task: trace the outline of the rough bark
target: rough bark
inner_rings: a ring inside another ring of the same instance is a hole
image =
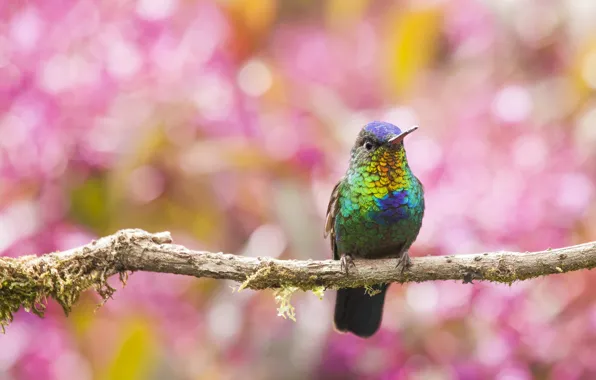
[[[226,279],[241,282],[240,289],[288,288],[293,287],[304,290],[319,290],[323,288],[357,287],[390,282],[418,282],[439,280],[486,281],[511,283],[541,276],[592,268],[596,266],[596,242],[545,251],[520,253],[503,251],[464,255],[456,255],[413,258],[411,267],[403,272],[396,269],[396,259],[368,261],[355,260],[355,267],[351,267],[348,276],[340,267],[340,262],[331,260],[317,261],[280,260],[264,257],[244,257],[230,254],[195,251],[173,244],[169,232],[152,233],[130,228],[74,249],[37,256],[26,256],[14,258],[0,257],[0,325],[7,325],[12,319],[13,313],[21,307],[43,316],[47,297],[55,298],[67,313],[83,291],[94,287],[105,301],[116,291],[106,283],[109,277],[118,274],[124,283],[129,272],[140,271],[168,273],[218,279]]]

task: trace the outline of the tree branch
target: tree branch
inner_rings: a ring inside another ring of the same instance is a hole
[[[57,300],[68,313],[82,291],[93,287],[106,301],[116,291],[107,282],[108,277],[118,274],[124,283],[129,272],[140,271],[168,273],[231,280],[242,282],[240,288],[258,289],[295,287],[304,291],[325,288],[358,287],[390,282],[418,282],[438,280],[461,280],[468,283],[474,280],[510,283],[547,275],[592,268],[596,266],[596,242],[545,251],[522,253],[504,251],[466,255],[423,257],[412,259],[413,265],[403,273],[396,269],[396,259],[390,259],[369,261],[355,260],[356,268],[351,268],[348,276],[341,270],[339,262],[334,260],[316,261],[279,260],[268,258],[245,257],[229,254],[194,251],[178,245],[174,245],[168,232],[152,234],[138,229],[121,231],[78,248],[39,256],[25,256],[16,258],[0,257],[0,327],[8,324],[12,319],[13,314],[21,307],[42,316],[48,296]]]

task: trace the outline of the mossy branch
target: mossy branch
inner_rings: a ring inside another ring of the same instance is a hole
[[[356,260],[347,277],[341,269],[339,261],[303,261],[245,257],[230,254],[193,251],[178,245],[174,245],[168,232],[152,234],[138,229],[124,230],[72,250],[38,256],[25,256],[16,258],[0,257],[0,327],[7,325],[13,319],[13,313],[22,307],[42,317],[48,297],[55,299],[67,314],[83,291],[93,287],[106,301],[116,291],[106,282],[109,277],[118,274],[124,283],[129,272],[140,271],[168,273],[237,281],[242,283],[239,289],[293,288],[320,292],[321,288],[359,287],[392,282],[418,282],[438,280],[461,280],[468,283],[474,280],[510,283],[547,275],[592,268],[596,266],[596,242],[545,251],[521,253],[504,251],[466,255],[413,258],[411,267],[402,273],[396,267],[396,259],[366,261]]]

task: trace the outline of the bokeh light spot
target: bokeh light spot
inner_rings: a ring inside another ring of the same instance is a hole
[[[415,312],[421,314],[430,314],[436,310],[438,303],[438,292],[435,284],[431,282],[410,284],[406,291],[406,300],[409,307]]]
[[[109,34],[106,38],[108,71],[117,78],[127,78],[137,73],[142,63],[142,59],[139,52],[132,42],[127,41],[117,34]]]
[[[272,85],[272,78],[270,70],[265,63],[258,59],[254,59],[249,61],[239,70],[237,78],[238,84],[245,93],[252,96],[259,96],[264,94]]]
[[[231,86],[228,81],[215,75],[202,77],[197,86],[196,90],[193,96],[194,103],[205,118],[211,120],[221,120],[226,118],[229,114],[233,105],[233,95]]]
[[[533,169],[538,169],[544,166],[547,156],[548,151],[545,142],[541,137],[534,135],[523,136],[515,140],[513,148],[513,156],[516,163],[520,168]]]
[[[520,86],[509,86],[498,92],[493,103],[493,113],[501,120],[508,123],[517,123],[523,121],[529,116],[532,106],[532,101],[528,92],[526,89]]]
[[[149,166],[143,166],[133,170],[129,177],[129,194],[131,199],[139,203],[147,203],[153,201],[163,193],[165,184],[165,180],[161,172],[153,167]]]
[[[586,57],[583,63],[582,70],[582,76],[587,85],[591,87],[592,89],[596,89],[596,50],[592,50]]]
[[[138,0],[136,10],[138,15],[142,18],[150,21],[154,21],[163,19],[169,17],[176,10],[177,2],[176,0]]]
[[[576,213],[586,210],[593,197],[594,190],[594,186],[590,180],[585,175],[578,173],[565,173],[560,179],[558,193],[558,203],[561,208],[571,213]]]
[[[213,337],[216,342],[221,345],[225,345],[230,342],[239,333],[241,326],[240,304],[235,299],[231,301],[226,300],[216,303],[210,307],[207,316],[207,321],[209,334]]]
[[[253,257],[262,256],[268,256],[276,258],[282,254],[287,244],[287,242],[284,231],[279,226],[268,224],[261,226],[254,230],[250,237],[243,253],[243,256],[249,256]]]
[[[25,51],[35,48],[41,32],[42,26],[42,22],[35,8],[30,7],[13,17],[10,27],[10,38],[15,42],[17,47]]]

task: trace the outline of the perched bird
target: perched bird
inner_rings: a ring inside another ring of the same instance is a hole
[[[398,264],[403,270],[411,264],[407,251],[417,237],[421,227],[424,211],[424,193],[422,184],[414,175],[409,167],[403,141],[406,136],[417,129],[416,127],[403,131],[396,126],[385,122],[375,121],[368,124],[361,130],[351,151],[350,165],[346,173],[333,189],[327,211],[325,237],[330,236],[334,259],[340,260],[347,273],[350,265],[354,265],[353,258],[365,259],[398,258]],[[369,337],[377,331],[382,320],[383,306],[388,284],[376,286],[376,294],[372,295],[367,294],[364,288],[347,288],[338,290],[336,300],[334,320],[336,329],[342,332],[350,332],[361,337]]]

